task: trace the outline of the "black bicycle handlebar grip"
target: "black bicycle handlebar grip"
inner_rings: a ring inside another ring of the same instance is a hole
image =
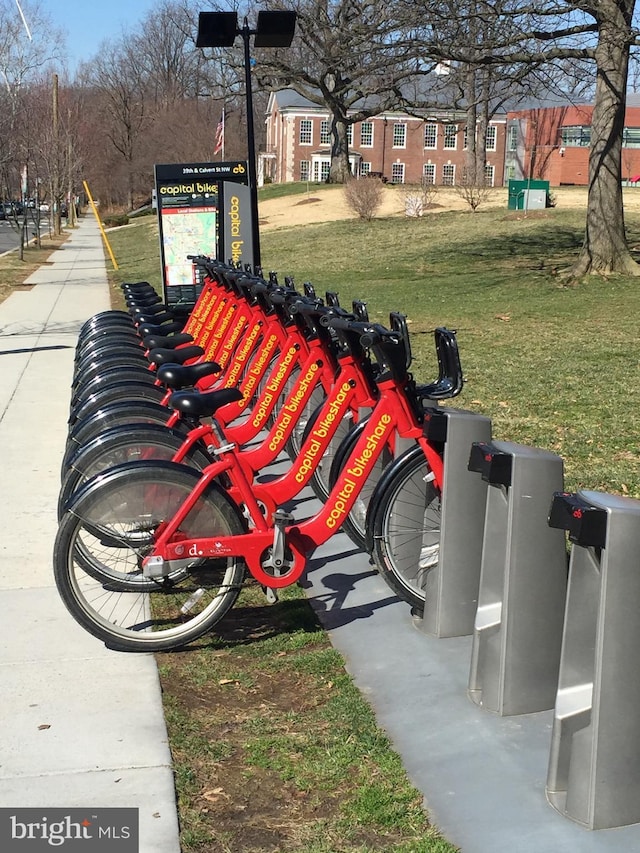
[[[308,316],[320,316],[322,322],[322,317],[328,309],[320,303],[316,301],[307,301],[298,298],[298,299],[290,304],[289,309],[292,314],[302,314]]]
[[[338,330],[349,331],[353,331],[363,333],[369,328],[369,324],[361,323],[355,319],[354,315],[348,313],[346,315],[336,314],[332,308],[332,313],[328,316],[322,317],[320,321],[322,325]]]
[[[268,283],[264,281],[258,281],[254,282],[251,288],[252,295],[258,295],[268,293],[270,289]]]

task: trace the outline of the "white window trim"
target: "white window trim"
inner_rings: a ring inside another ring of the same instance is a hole
[[[300,120],[298,139],[300,146],[313,146],[313,120],[305,118]],[[304,122],[308,122],[310,125],[311,137],[309,142],[302,141],[302,127]]]
[[[438,123],[428,122],[425,124],[424,139],[424,146],[425,150],[437,150],[438,144]],[[426,145],[426,128],[431,127],[435,129],[434,141],[434,145]]]
[[[374,148],[374,122],[362,122],[360,128],[360,144],[361,148]],[[362,126],[366,124],[370,127],[370,142],[363,142],[362,131]]]
[[[451,123],[447,123],[444,127],[443,150],[452,151],[457,150],[458,146],[458,135],[459,129],[457,124]],[[449,127],[455,127],[455,134],[451,135],[454,143],[452,147],[446,144],[449,138],[451,138],[447,136],[446,129]]]
[[[397,183],[404,184],[406,175],[406,168],[405,163],[401,162],[397,162],[392,164],[391,179],[393,183]],[[402,172],[401,179],[402,180],[398,181],[394,177],[394,169],[400,168]]]
[[[393,126],[392,133],[392,148],[397,149],[406,149],[407,129],[407,124],[404,122],[395,122]],[[404,127],[403,140],[403,144],[396,144],[395,139],[396,138],[395,129],[400,127]]]

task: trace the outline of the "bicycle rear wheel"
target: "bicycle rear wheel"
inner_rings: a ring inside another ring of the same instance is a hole
[[[441,524],[441,492],[432,479],[430,469],[420,446],[406,452],[387,469],[373,497],[367,519],[372,540],[372,555],[381,575],[398,596],[418,610],[424,610],[425,595],[424,588],[426,573],[437,565],[439,557]]]
[[[58,501],[58,518],[61,518],[72,495],[89,479],[101,472],[127,462],[156,459],[171,461],[186,441],[184,433],[162,425],[147,423],[134,423],[119,426],[107,431],[82,447],[73,457],[63,478]],[[201,471],[211,462],[212,458],[206,451],[203,444],[199,442],[190,448],[182,463]]]
[[[384,472],[394,459],[394,450],[388,440],[381,449],[380,454],[362,487],[350,512],[344,519],[342,523],[342,527],[353,543],[365,550],[368,508],[375,490]],[[351,427],[342,441],[335,450],[329,473],[329,483],[332,488],[337,480],[368,421],[368,413],[363,419]]]
[[[152,550],[156,532],[163,523],[172,517],[197,482],[200,474],[187,467],[159,461],[123,465],[91,480],[80,491],[61,521],[54,548],[54,577],[61,598],[76,621],[108,646],[120,650],[149,652],[180,648],[209,631],[230,609],[238,596],[245,573],[244,562],[238,558],[177,560],[169,576],[156,580],[144,578],[141,561]],[[245,531],[245,524],[237,508],[220,488],[212,484],[186,518],[178,534],[190,537],[240,534]]]

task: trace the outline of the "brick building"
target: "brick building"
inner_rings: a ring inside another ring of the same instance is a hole
[[[556,105],[511,112],[507,114],[505,164],[505,179],[525,180],[529,178],[548,180],[552,186],[588,184],[588,163],[591,138],[591,125],[593,105]],[[622,179],[627,182],[640,175],[640,95],[628,95],[623,136],[622,163]]]
[[[349,127],[350,170],[356,177],[376,172],[392,183],[418,184],[423,178],[437,185],[455,185],[461,183],[465,162],[466,115],[462,110],[430,110],[423,119],[398,112],[385,112]],[[259,178],[279,183],[297,181],[323,182],[329,174],[331,141],[329,112],[291,90],[282,90],[271,94],[268,104],[266,122],[266,149],[258,155]],[[502,186],[504,179],[504,160],[506,133],[506,114],[493,117],[487,132],[487,180],[491,186]]]

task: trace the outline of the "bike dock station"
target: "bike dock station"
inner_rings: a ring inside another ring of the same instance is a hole
[[[483,545],[480,587],[474,630],[469,691],[470,698],[485,709],[504,715],[531,713],[552,708],[556,694],[566,591],[566,555],[564,534],[547,526],[549,495],[563,489],[563,463],[560,457],[539,449],[498,441],[489,444],[474,443],[468,469],[480,473],[489,484]]]
[[[491,433],[491,420],[485,416],[464,410],[449,408],[437,408],[428,410],[425,429],[429,438],[443,445],[445,489],[442,496],[442,516],[439,559],[437,565],[425,574],[425,606],[420,628],[423,632],[438,637],[466,636],[472,633],[477,603],[482,539],[487,485],[467,472],[468,449],[473,441],[490,441]]]
[[[640,550],[640,500],[586,491],[573,495],[556,495],[549,522],[568,531],[572,546],[569,575],[569,585],[556,708],[554,716],[550,764],[546,790],[549,802],[562,814],[594,830],[640,822],[640,676],[636,662],[640,640],[638,554]]]
[[[382,722],[397,742],[410,775],[426,772],[433,782],[426,800],[435,820],[450,839],[468,851],[512,851],[515,841],[524,852],[640,850],[640,681],[635,663],[640,642],[640,621],[637,617],[640,583],[636,556],[640,548],[640,501],[586,491],[573,496],[563,493],[563,460],[552,452],[491,439],[491,425],[468,413],[437,408],[430,412],[431,430],[468,462],[466,470],[448,469],[450,493],[443,496],[441,564],[427,575],[432,587],[424,608],[432,626],[456,625],[457,634],[425,629],[426,620],[414,618],[399,653],[410,657],[412,676],[403,680],[403,699],[411,707],[423,703],[413,723],[430,735],[413,734],[428,752],[416,755],[411,733],[401,733],[401,717],[390,700],[378,702]],[[375,690],[380,675],[352,646],[344,652],[348,660],[356,658],[357,681],[364,690]],[[469,630],[467,594],[473,583],[472,564],[476,565],[477,607]],[[463,554],[461,578],[448,577],[440,590],[445,566],[454,575],[459,564],[445,561],[454,553]],[[458,552],[448,547],[445,525],[454,530],[457,522]],[[477,827],[488,820],[497,824],[491,831]],[[568,563],[565,530],[573,545]],[[397,615],[406,629],[406,609]],[[469,523],[478,538],[470,543]],[[479,837],[491,839],[491,847],[484,846]]]

